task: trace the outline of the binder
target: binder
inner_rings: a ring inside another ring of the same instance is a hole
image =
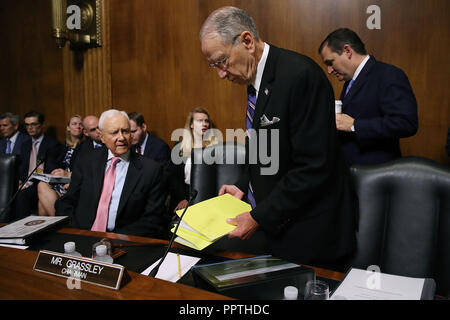
[[[274,257],[270,255],[249,258],[233,260],[217,263],[199,265],[191,267],[195,286],[199,288],[242,300],[280,300],[284,298],[284,288],[287,286],[294,286],[298,288],[300,293],[299,299],[303,298],[303,292],[306,282],[315,278],[315,270],[280,259]]]

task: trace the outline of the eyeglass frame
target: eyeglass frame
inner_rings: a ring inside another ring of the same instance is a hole
[[[240,33],[233,37],[231,47],[226,57],[219,61],[216,61],[212,63],[209,63],[209,67],[213,68],[217,68],[223,70],[227,68],[227,61],[230,57],[230,54],[232,50],[235,45],[236,40],[243,34],[241,33]]]

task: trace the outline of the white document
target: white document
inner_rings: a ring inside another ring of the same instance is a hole
[[[173,282],[176,282],[194,266],[200,259],[200,258],[193,257],[184,255],[178,255],[174,253],[169,252],[164,261],[160,267],[156,276],[156,278]],[[148,276],[152,269],[159,263],[160,259],[157,261],[148,268],[141,273]],[[181,276],[179,275],[178,264],[178,260],[177,256],[179,256],[180,264],[180,272]]]
[[[425,279],[421,278],[415,278],[392,275],[353,268],[347,275],[340,285],[333,294],[330,300],[420,300],[424,284]]]
[[[27,217],[9,224],[5,226],[0,228],[0,238],[19,238],[28,236],[42,229],[44,229],[62,220],[68,218],[65,216],[29,216]]]

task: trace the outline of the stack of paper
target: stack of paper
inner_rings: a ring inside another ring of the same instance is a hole
[[[251,211],[250,205],[228,194],[209,199],[189,207],[186,212],[175,235],[179,236],[174,241],[198,250],[202,250],[220,238],[234,230],[236,227],[227,223],[226,220],[229,218],[233,218],[242,213]],[[176,215],[181,216],[183,210],[178,210]],[[175,227],[170,231],[175,232]]]

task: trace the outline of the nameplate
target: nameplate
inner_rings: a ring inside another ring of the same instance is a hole
[[[34,266],[33,269],[37,271],[61,277],[69,278],[92,284],[117,290],[119,290],[122,282],[125,282],[127,277],[125,269],[123,266],[110,264],[86,258],[81,258],[54,252],[42,250],[39,253]]]

